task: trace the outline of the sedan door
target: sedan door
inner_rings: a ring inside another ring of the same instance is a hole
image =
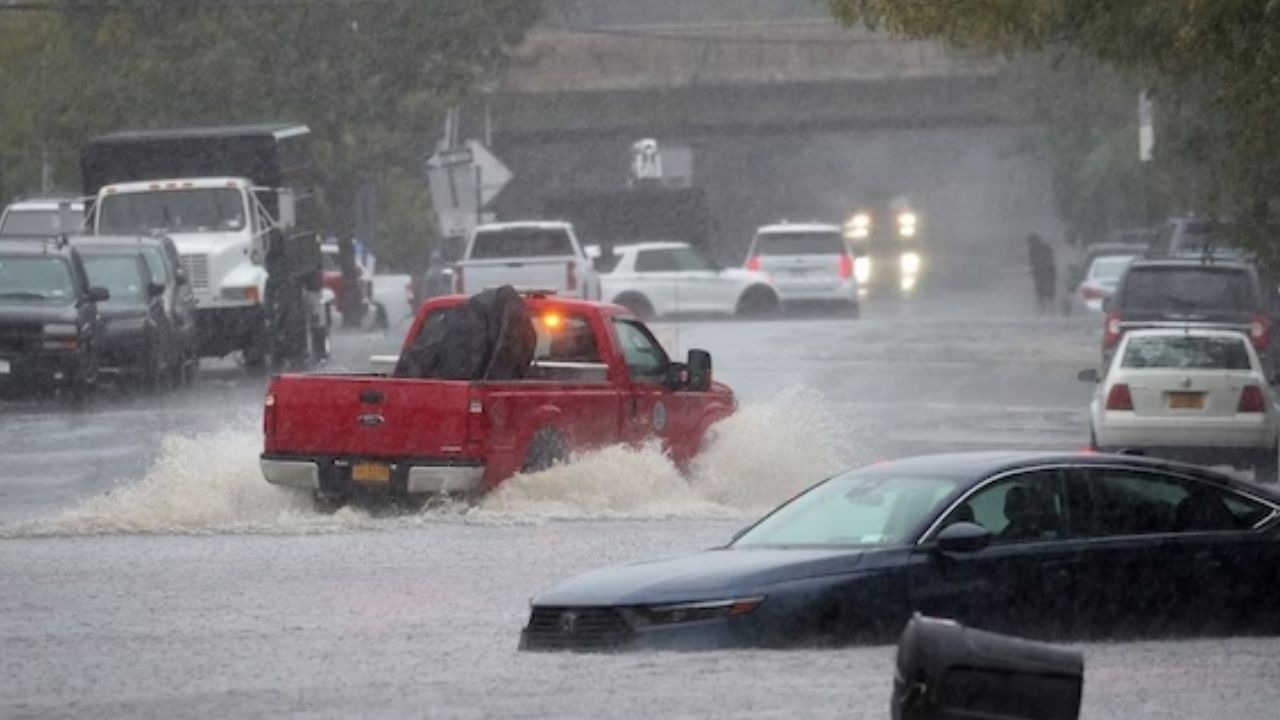
[[[982,629],[1036,636],[1054,636],[1064,631],[1064,622],[1075,602],[1075,588],[1080,559],[1078,543],[1070,539],[1066,502],[1066,470],[1050,468],[1030,470],[989,480],[952,509],[921,542],[912,558],[909,590],[913,609],[931,615],[955,619]],[[990,546],[970,552],[941,552],[931,542],[939,530],[957,522],[974,522],[993,533]]]
[[[1272,529],[1277,510],[1265,501],[1201,479],[1148,468],[1097,466],[1080,469],[1069,485],[1069,507],[1074,533],[1083,543],[1075,621],[1079,635],[1112,636],[1214,632],[1243,629],[1271,621],[1272,595],[1280,577],[1280,549]]]

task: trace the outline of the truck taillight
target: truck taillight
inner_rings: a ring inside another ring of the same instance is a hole
[[[747,265],[747,269],[754,271],[761,271],[761,261],[759,255],[754,255],[749,258]]]
[[[453,273],[453,292],[460,295],[465,294],[465,282],[463,268],[460,266],[455,266]]]
[[[1113,346],[1119,341],[1121,334],[1121,319],[1118,313],[1108,313],[1105,317],[1103,344],[1105,348]]]
[[[1265,398],[1260,387],[1251,384],[1243,387],[1237,409],[1238,413],[1264,413],[1266,410]]]
[[[1269,343],[1269,325],[1266,318],[1262,315],[1254,315],[1250,323],[1250,337],[1256,349],[1263,349],[1267,347]]]
[[[838,269],[840,278],[846,280],[852,277],[854,272],[854,265],[853,258],[846,253],[840,256],[839,267]]]
[[[275,417],[276,397],[273,391],[268,391],[264,400],[263,429],[267,447],[269,450],[274,435],[275,423]]]
[[[1122,383],[1118,383],[1112,387],[1108,394],[1106,404],[1106,409],[1110,410],[1129,411],[1133,410],[1133,405],[1129,385]]]
[[[566,292],[572,292],[577,290],[577,267],[575,261],[569,261],[566,265]]]

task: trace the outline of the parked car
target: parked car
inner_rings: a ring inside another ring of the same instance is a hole
[[[840,308],[857,318],[860,310],[859,283],[855,275],[855,255],[845,242],[840,226],[814,223],[783,223],[759,227],[749,250],[746,263],[747,270],[764,272],[768,274],[778,295],[784,306],[823,305]]]
[[[48,196],[19,199],[8,205],[0,216],[0,237],[16,238],[52,237],[81,233],[83,228],[85,208],[84,201],[77,197]]]
[[[71,237],[70,243],[91,253],[100,250],[114,250],[140,253],[145,261],[152,281],[165,287],[160,296],[169,327],[176,337],[177,349],[164,369],[173,384],[188,384],[194,381],[200,365],[199,336],[196,321],[196,300],[175,244],[170,238],[164,235],[142,236],[118,236],[95,235]]]
[[[30,388],[55,388],[67,390],[75,399],[84,399],[97,384],[99,363],[98,337],[100,332],[99,305],[108,302],[109,292],[101,286],[92,285],[79,252],[75,248],[49,240],[0,241],[0,390],[6,394]]]
[[[725,546],[669,559],[643,561],[588,572],[558,583],[535,597],[519,645],[528,650],[652,648],[684,649],[891,641],[916,611],[994,631],[1033,637],[1083,638],[1241,632],[1276,633],[1280,627],[1272,602],[1280,577],[1280,494],[1203,468],[1132,456],[986,452],[922,457],[882,463],[838,475],[793,498],[741,532]]]
[[[598,300],[602,297],[599,279],[569,223],[553,221],[526,221],[480,225],[472,234],[462,260],[455,265],[452,280],[455,293],[473,295],[486,289],[508,285],[521,289],[554,291],[563,297]]]
[[[172,369],[182,363],[182,340],[171,324],[162,300],[166,289],[164,284],[154,281],[142,251],[137,247],[79,247],[91,285],[106,287],[110,299],[99,307],[102,329],[97,340],[99,357],[102,367],[132,380],[142,389],[153,393],[162,389],[173,379]]]
[[[1234,330],[1247,334],[1259,355],[1268,378],[1274,381],[1280,371],[1280,354],[1272,337],[1275,324],[1280,317],[1280,296],[1275,283],[1250,262],[1207,256],[1194,259],[1139,259],[1130,264],[1106,309],[1102,347],[1104,365],[1109,363],[1119,342],[1127,331],[1152,327],[1187,327]]]
[[[1126,334],[1102,378],[1094,370],[1081,373],[1081,380],[1098,382],[1090,408],[1092,448],[1104,450],[1135,449],[1163,457],[1254,468],[1255,478],[1274,483],[1280,463],[1280,408],[1258,355],[1246,335],[1233,331],[1190,329],[1135,330]]]
[[[686,464],[699,450],[708,428],[736,408],[732,390],[711,380],[710,355],[690,350],[687,365],[673,362],[645,325],[619,306],[534,294],[519,300],[532,318],[533,360],[512,378],[490,379],[448,373],[425,378],[408,371],[392,375],[285,374],[273,379],[266,394],[265,445],[260,462],[267,482],[309,490],[326,506],[362,494],[414,500],[444,493],[471,495],[487,492],[517,472],[543,470],[584,449],[657,437],[677,463]],[[462,296],[445,296],[424,302],[406,337],[401,355],[414,358],[420,341],[459,346],[474,342],[486,332],[454,324],[453,310],[479,311]],[[498,349],[486,346],[473,355],[499,356]],[[503,322],[481,323],[489,330]]]
[[[1085,280],[1087,272],[1097,258],[1122,256],[1131,257],[1143,257],[1147,255],[1149,247],[1145,242],[1103,242],[1093,244],[1084,248],[1077,260],[1069,264],[1067,280],[1068,287],[1077,287]]]
[[[613,247],[611,255],[602,257],[600,247],[588,246],[587,253],[595,262],[600,275],[603,297],[628,309],[639,318],[647,320],[660,316],[684,314],[707,314],[761,316],[775,313],[781,305],[767,273],[741,268],[722,268],[685,242],[647,242]]]
[[[1073,303],[1079,307],[1092,312],[1102,312],[1104,304],[1114,293],[1120,279],[1130,264],[1138,256],[1132,255],[1101,255],[1093,259],[1089,264],[1083,278],[1075,289]]]

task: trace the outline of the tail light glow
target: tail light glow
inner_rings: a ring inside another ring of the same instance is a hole
[[[761,271],[761,261],[759,255],[754,255],[749,258],[747,265],[747,269],[754,271]]]
[[[1107,397],[1106,406],[1106,410],[1127,411],[1133,411],[1133,405],[1129,385],[1122,383],[1117,383],[1111,387]]]
[[[838,272],[841,279],[846,280],[852,277],[854,272],[854,263],[853,259],[849,254],[845,253],[840,256]]]
[[[1119,314],[1115,313],[1108,313],[1105,319],[1103,343],[1104,347],[1112,347],[1119,341],[1121,334],[1121,318]]]
[[[1266,409],[1265,397],[1260,387],[1251,384],[1243,387],[1237,409],[1238,413],[1264,413]]]
[[[1261,349],[1266,348],[1269,344],[1269,325],[1265,316],[1259,314],[1252,317],[1250,324],[1250,328],[1249,335],[1256,349]]]

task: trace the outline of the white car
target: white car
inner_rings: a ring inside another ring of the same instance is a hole
[[[0,237],[48,237],[63,234],[73,235],[82,233],[85,208],[84,202],[78,198],[45,197],[16,200],[8,206],[0,216]],[[67,205],[67,209],[71,214],[70,218],[65,217],[61,208],[63,204]],[[62,225],[69,220],[71,224],[65,227]]]
[[[1086,271],[1085,276],[1076,290],[1076,301],[1087,310],[1095,312],[1102,312],[1104,303],[1115,291],[1120,279],[1129,265],[1137,257],[1132,255],[1104,255],[1093,259]]]
[[[746,269],[766,272],[771,278],[783,305],[822,304],[845,308],[856,317],[859,311],[859,289],[855,271],[855,256],[846,242],[841,226],[819,223],[784,223],[759,227],[747,257]]]
[[[1280,425],[1275,396],[1249,338],[1237,331],[1198,329],[1193,327],[1134,330],[1123,337],[1104,376],[1098,379],[1096,371],[1084,370],[1079,379],[1098,382],[1091,406],[1091,445],[1098,450],[1135,449],[1156,455],[1205,463],[1252,467],[1257,479],[1275,482],[1280,453],[1277,442]]]
[[[679,314],[735,314],[747,316],[772,314],[779,309],[779,299],[768,275],[762,272],[738,268],[720,268],[686,243],[674,242],[645,242],[614,247],[612,256],[603,259],[597,246],[587,248],[588,255],[596,259],[604,299],[626,307],[642,319]]]

